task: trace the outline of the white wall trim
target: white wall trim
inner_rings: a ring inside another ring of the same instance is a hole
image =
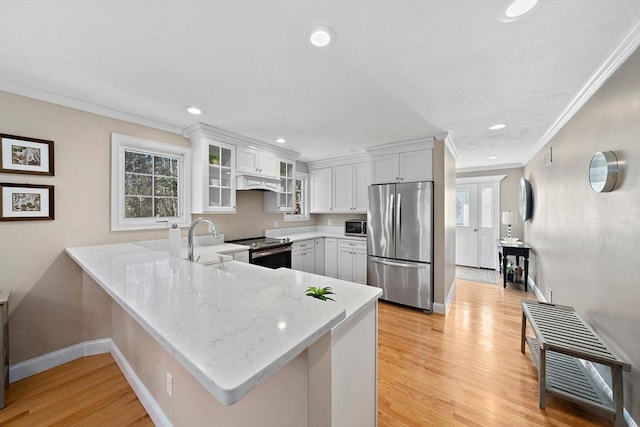
[[[483,183],[488,182],[493,183],[497,183],[502,181],[508,175],[494,175],[490,176],[484,176],[468,177],[456,178],[456,184],[464,184]]]
[[[35,99],[103,116],[161,130],[180,135],[183,135],[183,128],[181,127],[136,115],[90,103],[63,95],[42,90],[27,88],[11,84],[0,84],[0,90]]]
[[[62,349],[37,357],[9,366],[9,381],[12,383],[28,377],[45,371],[77,359],[87,356],[106,353],[110,351],[111,338],[105,338],[81,343]]]
[[[584,360],[580,360],[580,361],[586,369],[597,385],[607,395],[609,399],[613,400],[613,391],[597,370],[595,366],[592,362]],[[630,427],[638,427],[638,425],[632,418],[630,414],[627,410],[623,408],[623,416],[627,426]]]
[[[535,294],[538,300],[544,302],[548,302],[541,291],[537,286],[531,276],[528,276],[528,285]]]
[[[533,158],[556,134],[582,107],[605,82],[630,56],[640,45],[640,21],[638,21],[599,67],[593,73],[559,116],[538,142],[527,155],[525,164],[530,162]]]
[[[433,303],[433,313],[444,314],[445,316],[450,304],[455,297],[456,285],[456,280],[454,279],[452,283],[448,294],[446,298],[444,304],[440,303]]]
[[[459,158],[458,157],[458,153],[456,148],[454,144],[453,137],[451,133],[448,133],[444,140],[445,146],[449,151],[454,158],[455,159]]]
[[[115,343],[110,339],[110,350],[111,354],[131,387],[155,425],[163,427],[172,427],[172,424],[153,396],[142,382]]]
[[[456,168],[456,173],[479,172],[494,171],[494,170],[498,171],[506,169],[513,169],[520,168],[524,167],[525,163],[507,163],[507,164],[480,166],[476,167],[460,168]]]

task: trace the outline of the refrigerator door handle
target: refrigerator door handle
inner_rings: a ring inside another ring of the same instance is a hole
[[[370,257],[371,261],[377,263],[396,267],[411,268],[423,268],[426,266],[423,264],[415,263],[399,262],[395,262],[382,259],[373,257]]]
[[[397,193],[396,215],[397,229],[397,231],[396,235],[398,238],[398,243],[402,242],[401,241],[402,236],[401,227],[401,193]]]

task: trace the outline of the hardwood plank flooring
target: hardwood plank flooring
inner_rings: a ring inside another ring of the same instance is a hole
[[[433,315],[382,302],[379,307],[379,427],[466,426],[610,426],[611,420],[559,399],[549,398],[545,411],[538,409],[537,372],[528,354],[520,354],[520,298],[536,299],[531,292],[525,294],[522,289],[458,280],[456,296],[447,316]],[[109,353],[80,359],[12,384],[7,391],[6,409],[0,410],[0,426],[153,426],[152,422]]]
[[[0,411],[0,426],[14,427],[31,426],[153,426],[153,423],[127,382],[111,355],[107,353],[79,359],[11,384],[6,395],[6,407]]]
[[[378,403],[379,427],[430,426],[599,426],[613,425],[611,419],[591,412],[560,399],[548,397],[546,411],[538,408],[537,371],[530,358],[529,349],[525,355],[520,352],[521,309],[519,303],[522,298],[537,299],[532,292],[525,293],[521,287],[506,287],[457,279],[456,295],[447,315],[426,315],[419,311],[383,302],[379,306],[379,368]]]

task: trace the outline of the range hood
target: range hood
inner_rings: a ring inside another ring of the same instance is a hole
[[[281,185],[279,179],[270,178],[253,175],[241,174],[236,176],[237,184],[236,190],[249,190],[270,191],[277,192],[281,191]]]

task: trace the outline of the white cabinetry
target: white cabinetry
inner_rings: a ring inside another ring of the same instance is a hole
[[[192,173],[192,213],[235,212],[235,173],[235,164],[236,146],[210,139],[206,137],[199,136],[191,139],[193,160]]]
[[[311,213],[366,213],[368,192],[367,188],[371,183],[371,165],[369,161],[354,163],[343,163],[332,167],[310,168],[311,182]]]
[[[388,154],[376,155],[372,155],[372,184],[403,182],[432,181],[433,179],[432,149],[420,149]]]
[[[314,240],[315,244],[315,249],[314,247],[315,255],[315,274],[324,275],[325,273],[325,238],[318,238]]]
[[[325,238],[324,249],[324,275],[328,277],[337,278],[338,247],[336,238]]]
[[[338,243],[338,279],[346,280],[363,284],[366,284],[366,255],[366,242],[340,239]]]
[[[315,169],[310,171],[310,186],[311,200],[310,213],[331,213],[333,208],[332,207],[332,168],[322,168],[320,169]]]
[[[315,261],[314,240],[313,239],[292,243],[292,269],[311,273],[315,273]]]
[[[366,213],[368,188],[371,180],[371,166],[369,162],[339,166],[333,168],[333,213]]]
[[[247,250],[241,250],[243,251],[234,252],[233,255],[233,260],[241,262],[249,263],[249,251]]]
[[[278,191],[265,193],[264,202],[264,211],[273,213],[278,212],[294,212],[295,181],[295,160],[279,159],[279,182],[277,190]]]
[[[260,150],[255,148],[245,147],[238,147],[237,170],[238,174],[247,174],[261,176],[276,179],[278,178],[278,161],[277,156],[275,153],[264,150]]]

